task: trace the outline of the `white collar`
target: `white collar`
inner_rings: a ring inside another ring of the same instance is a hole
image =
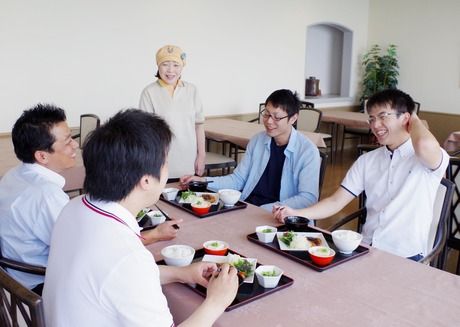
[[[37,163],[29,164],[31,163],[24,163],[22,164],[24,168],[24,169],[36,172],[38,174],[47,180],[57,185],[61,188],[63,188],[65,184],[65,178],[61,175],[54,171],[44,166]]]

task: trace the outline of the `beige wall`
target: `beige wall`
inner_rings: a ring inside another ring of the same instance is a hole
[[[399,87],[412,95],[417,101],[421,102],[421,111],[441,112],[455,114],[460,113],[460,1],[456,0],[370,0],[369,21],[369,44],[377,43],[385,46],[390,43],[398,45],[400,68],[400,80]],[[460,124],[455,128],[460,131]]]
[[[119,109],[138,105],[139,92],[152,80],[155,72],[154,53],[161,46],[168,43],[181,45],[188,55],[188,63],[184,71],[184,78],[196,84],[202,96],[207,115],[241,114],[257,111],[257,105],[276,88],[290,88],[303,93],[306,29],[308,25],[322,22],[342,25],[354,31],[352,79],[352,91],[355,96],[358,83],[358,57],[367,46],[369,0],[331,0],[325,1],[303,0],[178,0],[174,1],[146,0],[119,1],[113,0],[53,0],[31,1],[2,0],[0,10],[0,108],[2,115],[0,122],[0,132],[8,132],[22,110],[38,102],[52,102],[65,108],[71,125],[77,126],[80,113],[97,113],[103,120]]]

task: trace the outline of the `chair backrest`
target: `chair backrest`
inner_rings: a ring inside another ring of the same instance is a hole
[[[454,153],[452,157],[450,158],[450,162],[446,172],[446,178],[455,184],[454,195],[452,203],[451,212],[451,218],[449,224],[449,238],[456,238],[456,236],[460,231],[460,180],[460,160],[460,153]]]
[[[327,165],[327,161],[328,155],[325,153],[321,151],[319,151],[321,159],[320,171],[319,176],[319,196],[318,200],[319,200],[321,196],[322,188],[325,176]]]
[[[443,251],[444,250],[447,238],[447,229],[448,219],[450,216],[450,210],[454,192],[455,184],[443,177],[440,184],[437,192],[433,210],[433,217],[429,233],[427,248],[430,249],[429,253],[419,261],[425,263],[431,263],[441,269],[443,265],[443,258],[438,258]]]
[[[414,101],[415,107],[415,111],[417,115],[419,114],[420,110],[420,106],[421,106],[420,102],[418,102]]]
[[[43,305],[42,298],[16,281],[15,279],[8,275],[4,269],[0,268],[0,325],[4,327],[16,327],[20,325],[20,322],[24,321],[28,327],[43,327],[45,326]]]
[[[322,117],[322,113],[320,110],[312,108],[304,108],[306,109],[301,109],[299,112],[299,117],[296,123],[297,127],[297,129],[304,131],[315,132],[319,132],[320,125]]]
[[[84,114],[80,116],[80,135],[79,142],[80,148],[82,148],[86,139],[90,132],[91,132],[100,126],[100,120],[98,116],[93,114]]]
[[[0,248],[0,266],[4,269],[11,269],[27,273],[38,275],[45,275],[46,269],[45,267],[37,266],[25,263],[3,257],[1,247]]]

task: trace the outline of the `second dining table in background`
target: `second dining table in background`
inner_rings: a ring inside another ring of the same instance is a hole
[[[205,133],[207,138],[218,141],[227,141],[245,149],[251,138],[258,133],[265,130],[264,125],[262,124],[253,123],[237,120],[225,118],[221,118],[217,119],[207,119],[204,124]],[[326,137],[326,134],[303,131],[299,131],[309,139],[317,146],[324,149],[326,145],[323,138]]]

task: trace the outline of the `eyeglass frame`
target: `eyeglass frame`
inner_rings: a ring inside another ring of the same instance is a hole
[[[283,117],[275,117],[271,114],[269,112],[267,109],[263,109],[260,113],[260,117],[261,115],[263,119],[267,119],[272,118],[273,121],[278,123],[279,122],[284,119],[289,117],[289,115],[287,115]],[[264,112],[268,113],[268,115],[265,115]]]
[[[375,124],[378,121],[376,120],[382,121],[386,121],[388,117],[389,116],[394,115],[398,118],[404,113],[396,112],[382,112],[375,116],[370,116],[367,120],[367,121],[369,125]]]

